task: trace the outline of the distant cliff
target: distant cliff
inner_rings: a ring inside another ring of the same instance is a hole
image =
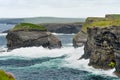
[[[81,28],[83,23],[81,22],[77,23],[51,23],[39,24],[42,25],[48,29],[48,31],[56,33],[63,33],[68,34],[75,33],[79,32]]]
[[[69,23],[80,22],[84,22],[85,20],[85,18],[66,18],[52,17],[31,17],[29,18],[2,18],[0,19],[0,23],[5,24],[12,24],[25,23],[31,23],[35,24],[46,23]]]

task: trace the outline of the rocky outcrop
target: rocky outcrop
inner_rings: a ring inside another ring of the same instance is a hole
[[[43,27],[37,25],[22,23],[23,24],[19,24],[15,26],[12,30],[10,30],[6,37],[7,39],[7,46],[9,50],[10,50],[22,47],[29,47],[36,46],[40,46],[51,49],[56,48],[61,48],[62,44],[61,46],[61,41],[59,39],[49,32]]]
[[[107,28],[100,29],[98,28],[93,28],[95,29],[90,29],[89,28],[88,33],[92,33],[94,35],[90,35],[90,39],[91,37],[92,39],[90,43],[88,41],[87,44],[89,44],[89,48],[90,49],[91,49],[90,56],[90,61],[89,65],[91,65],[96,68],[109,69],[113,67],[109,65],[112,63],[110,62],[115,62],[115,58],[114,54],[113,45],[111,44],[114,44],[115,38],[115,34],[111,32],[111,29]],[[84,50],[87,50],[88,48],[86,49]],[[89,41],[89,38],[88,39]],[[87,51],[86,52],[87,54]]]
[[[60,48],[61,46],[61,41],[59,39],[49,32],[43,31],[12,31],[14,32],[9,32],[6,38],[7,38],[7,45],[8,49],[11,49],[9,50],[22,47],[27,47],[38,46],[42,46],[46,48],[46,47],[51,49],[54,48]]]
[[[45,23],[46,24],[39,24],[42,25],[48,29],[48,31],[56,33],[63,33],[68,34],[75,33],[79,32],[81,28],[83,23],[47,23],[49,24]]]
[[[99,27],[107,27],[112,25],[116,26],[120,26],[120,14],[108,14],[104,17],[88,17],[83,24],[81,29],[80,32],[79,32],[74,36],[73,41],[73,46],[76,47],[80,47],[85,43],[84,39],[87,39],[87,33],[88,35],[87,30],[87,28],[93,28],[94,26]],[[85,45],[87,45],[86,43]]]
[[[84,45],[87,39],[87,34],[81,31],[80,32],[76,34],[73,38],[73,47],[76,47],[74,48],[80,47]]]
[[[89,29],[88,27],[88,33],[87,31],[88,35],[88,36],[85,42],[84,41],[85,48],[84,49],[84,53],[81,57],[81,59],[84,58],[85,59],[89,59],[91,55],[91,52],[92,54],[94,47],[95,49],[94,45],[94,41],[95,43],[94,36],[97,34],[94,34],[98,32],[97,31],[96,29]]]
[[[14,76],[12,74],[8,72],[6,72],[2,70],[0,70],[0,80],[15,80]]]
[[[95,28],[97,27],[92,28],[88,28],[88,32],[87,32],[88,34],[87,41],[85,45],[85,49],[84,47],[85,52],[83,56],[81,57],[87,59],[91,58],[90,59],[89,65],[95,67],[95,68],[106,69],[110,69],[115,67],[116,71],[115,72],[116,75],[120,76],[120,27],[114,26],[107,28]]]

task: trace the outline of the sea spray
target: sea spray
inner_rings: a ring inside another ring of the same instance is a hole
[[[0,33],[0,36],[6,36],[8,34],[6,33]]]
[[[88,67],[89,59],[87,60],[83,59],[79,60],[80,57],[84,52],[83,48],[85,47],[81,47],[76,49],[72,47],[70,47],[59,49],[55,49],[51,50],[40,47],[27,47],[29,48],[24,48],[16,49],[10,52],[5,52],[1,54],[0,55],[1,58],[0,59],[1,59],[5,58],[5,55],[7,60],[8,59],[13,58],[24,59],[28,59],[43,58],[47,57],[49,58],[53,58],[57,57],[66,56],[66,57],[61,59],[57,59],[51,60],[47,62],[45,62],[41,64],[32,65],[31,67],[35,66],[39,66],[38,67],[47,65],[49,68],[53,64],[57,65],[58,64],[54,62],[57,60],[60,62],[63,61],[62,64],[63,65],[59,65],[58,63],[59,67],[67,67],[75,69],[82,70],[86,71],[91,72],[94,74],[106,76],[115,76],[111,73],[113,73],[114,69],[108,70],[107,71],[99,69],[94,69],[93,67],[89,66]]]

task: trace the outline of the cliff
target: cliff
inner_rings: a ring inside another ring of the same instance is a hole
[[[120,27],[118,26],[111,26],[113,27],[100,28],[96,27],[92,28],[88,28],[87,34],[88,32],[87,42],[85,44],[85,49],[84,47],[85,52],[83,56],[81,57],[83,58],[90,59],[89,65],[95,67],[95,68],[104,69],[106,70],[107,69],[115,68],[116,69],[115,71],[115,75],[116,73],[119,77],[120,73]]]
[[[22,47],[29,47],[36,46],[40,46],[51,49],[56,48],[61,48],[61,41],[59,39],[49,32],[48,32],[46,28],[42,26],[29,23],[19,23],[21,24],[17,24],[13,29],[11,29],[6,37],[7,39],[7,46],[9,50],[10,50]]]
[[[49,23],[39,24],[41,25],[48,29],[48,31],[56,33],[63,33],[68,34],[75,33],[79,32],[81,28],[83,23],[81,22],[77,23]]]
[[[88,17],[85,22],[84,22],[80,31],[81,32],[79,32],[74,36],[73,41],[73,46],[76,47],[82,46],[85,42],[85,39],[87,39],[87,34],[88,36],[87,29],[87,28],[100,27],[101,28],[113,26],[120,26],[120,14],[109,14],[105,15],[105,17]],[[84,37],[83,35],[84,33]]]

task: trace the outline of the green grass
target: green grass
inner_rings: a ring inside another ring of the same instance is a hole
[[[99,21],[102,21],[107,20],[103,17],[88,17],[86,20],[87,24],[88,23]]]
[[[34,30],[47,31],[47,29],[45,27],[38,25],[30,23],[19,23],[21,24],[17,24],[11,31],[26,30]]]
[[[88,26],[89,28],[96,27],[100,27],[101,28],[115,26],[120,26],[120,20],[106,20],[102,21],[96,21],[89,23],[84,22],[86,23],[84,23],[81,30],[86,33],[87,31]]]
[[[111,62],[107,65],[110,67],[114,68],[116,65],[116,63],[115,62]]]
[[[0,80],[15,80],[15,79],[7,74],[2,70],[0,70]]]
[[[85,22],[85,24],[84,22],[81,30],[86,33],[87,31],[87,27],[91,27],[93,25],[90,25],[94,22],[102,21],[106,21],[106,19],[102,17],[88,17]]]
[[[84,35],[82,34],[87,35],[87,28],[97,27],[102,28],[114,26],[120,26],[120,14],[109,14],[108,16],[108,14],[104,17],[88,17],[85,21],[82,26],[81,31],[80,31],[74,36],[74,40],[78,40],[79,36],[81,39],[81,34],[82,36]],[[85,35],[84,37],[86,37]]]
[[[115,19],[113,20],[120,19],[120,14],[107,14],[105,17],[105,18],[110,20],[110,19],[112,20]]]

